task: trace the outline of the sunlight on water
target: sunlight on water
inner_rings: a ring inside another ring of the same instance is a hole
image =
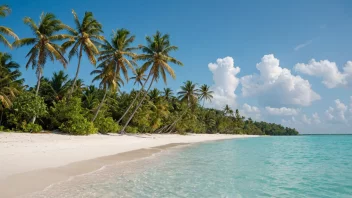
[[[101,171],[78,177],[66,182],[53,186],[42,192],[35,193],[32,197],[176,197],[318,197],[352,197],[352,136],[298,136],[296,137],[264,137],[212,142],[194,145],[182,148],[171,149],[155,157],[119,165],[108,167]]]

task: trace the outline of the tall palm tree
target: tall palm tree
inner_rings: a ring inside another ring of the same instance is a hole
[[[128,72],[127,68],[130,68],[135,74],[136,72],[133,66],[137,65],[134,59],[137,55],[133,52],[136,48],[131,46],[134,40],[135,40],[135,36],[131,34],[128,30],[124,29],[117,29],[117,31],[113,31],[110,43],[106,39],[102,46],[101,54],[98,60],[107,65],[109,65],[115,69],[115,75],[121,76],[120,75],[121,70],[127,82],[128,80]],[[134,103],[139,96],[139,92],[136,97],[129,106],[125,113],[120,118],[117,122],[118,123],[123,119]],[[139,69],[138,73],[142,79],[138,79],[138,81],[142,81],[144,71]],[[142,88],[143,90],[143,85]]]
[[[122,72],[127,82],[128,80],[128,72],[127,68],[130,68],[133,72],[135,71],[134,66],[137,65],[134,59],[136,55],[133,51],[137,48],[131,46],[131,45],[135,39],[135,36],[131,34],[128,30],[124,29],[117,29],[116,32],[114,30],[111,37],[111,41],[109,43],[106,39],[101,46],[102,49],[99,56],[98,60],[103,62],[104,64],[113,66],[115,70],[117,76],[122,70]]]
[[[104,95],[98,107],[92,120],[92,122],[94,122],[101,108],[105,101],[106,96],[109,91],[113,91],[111,92],[117,91],[121,84],[120,83],[124,84],[123,83],[123,82],[119,75],[116,75],[114,65],[107,65],[103,63],[99,64],[98,69],[91,72],[91,75],[96,74],[96,76],[94,77],[92,82],[99,80],[100,80],[100,84],[99,85],[104,91]]]
[[[81,22],[80,21],[75,11],[71,10],[74,17],[75,29],[67,27],[67,29],[71,35],[69,40],[62,44],[63,50],[65,50],[72,46],[73,46],[69,52],[69,60],[71,60],[73,56],[78,56],[78,63],[75,76],[72,83],[71,87],[70,96],[73,93],[78,77],[80,69],[81,61],[83,53],[85,53],[92,65],[96,65],[96,60],[95,56],[99,54],[99,49],[98,51],[97,45],[99,42],[104,40],[104,37],[99,34],[103,33],[102,29],[102,25],[95,19],[92,12],[86,12]]]
[[[65,25],[61,21],[56,18],[54,14],[48,13],[43,13],[40,18],[38,25],[29,17],[24,17],[24,23],[30,27],[35,37],[30,38],[26,38],[15,41],[13,44],[16,47],[21,47],[27,45],[31,45],[33,46],[25,57],[29,57],[26,65],[26,69],[31,65],[33,69],[36,68],[37,80],[37,85],[35,94],[38,95],[39,90],[40,86],[40,81],[42,77],[43,69],[48,59],[52,61],[57,60],[66,68],[67,62],[62,53],[62,50],[60,46],[54,43],[54,41],[61,41],[65,39],[69,38],[69,35],[63,34],[55,34],[64,29],[65,29]],[[32,123],[36,122],[35,121],[36,117],[32,118]]]
[[[199,95],[199,99],[202,100],[203,100],[202,108],[203,106],[204,108],[204,103],[206,100],[211,101],[213,97],[213,93],[215,92],[211,91],[209,86],[205,84],[204,84],[200,87],[199,92],[200,92]]]
[[[173,93],[172,89],[168,88],[164,88],[163,93],[164,97],[168,102],[170,100],[173,94]]]
[[[0,42],[4,43],[3,44],[11,49],[12,47],[12,46],[8,40],[6,39],[4,35],[10,36],[17,40],[19,39],[17,35],[14,33],[12,29],[4,26],[0,26]],[[0,8],[0,17],[4,17],[8,16],[11,12],[11,10],[9,6],[7,5],[1,5]]]
[[[153,37],[146,36],[147,46],[141,45],[140,44],[140,48],[144,54],[139,55],[135,58],[138,60],[145,61],[145,63],[141,67],[143,71],[147,71],[150,68],[148,76],[145,82],[143,88],[151,76],[151,80],[148,88],[141,99],[131,115],[125,124],[120,133],[124,133],[124,131],[143,102],[151,87],[155,80],[157,82],[161,75],[165,84],[167,81],[166,77],[166,73],[169,73],[171,77],[175,79],[176,76],[174,71],[168,63],[170,62],[179,65],[184,65],[180,61],[175,58],[170,56],[169,53],[178,49],[178,47],[170,44],[169,35],[164,33],[164,35],[157,31]]]
[[[195,85],[192,81],[186,81],[182,87],[181,85],[181,91],[178,92],[178,99],[182,101],[187,103],[187,107],[181,114],[166,130],[167,131],[171,130],[175,124],[181,120],[184,115],[189,111],[187,110],[193,107],[193,106],[197,104],[198,99],[199,95],[198,90],[196,87],[196,83]]]

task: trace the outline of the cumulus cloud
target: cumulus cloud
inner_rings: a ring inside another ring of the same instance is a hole
[[[298,45],[293,49],[296,51],[300,50],[300,49],[305,47],[311,44],[312,44],[313,40],[308,40],[310,41],[307,41],[304,43]]]
[[[326,87],[330,88],[334,88],[340,86],[345,86],[351,84],[352,80],[352,62],[348,61],[343,68],[343,69],[342,73],[338,68],[335,62],[330,62],[329,60],[325,60],[317,61],[315,59],[311,59],[307,64],[301,63],[296,64],[294,68],[296,70],[295,71],[312,76],[320,77],[323,79],[322,82]]]
[[[273,108],[268,106],[264,108],[266,109],[266,110],[270,115],[281,116],[289,116],[296,115],[301,111],[298,109],[284,107],[278,108]]]
[[[320,99],[320,97],[317,93],[312,90],[311,85],[308,80],[303,79],[299,76],[292,75],[290,70],[281,67],[277,58],[275,58],[273,54],[269,54],[264,56],[261,60],[262,61],[255,66],[259,70],[260,74],[248,75],[241,78],[242,92],[243,97],[250,97],[257,96],[261,98],[258,100],[259,104],[266,106],[276,107],[289,106],[309,106],[312,102]]]
[[[308,116],[305,114],[304,114],[300,116],[293,116],[289,119],[282,119],[282,123],[291,126],[295,126],[296,128],[299,124],[300,126],[304,125],[321,124],[320,117],[317,113],[313,113],[312,116]]]
[[[239,84],[239,80],[236,76],[240,71],[240,67],[235,67],[233,57],[226,57],[221,59],[221,58],[217,59],[216,63],[209,63],[208,68],[213,74],[213,78],[214,84],[211,88],[214,93],[212,102],[206,105],[216,108],[223,108],[227,104],[233,108],[237,107],[236,102],[236,98],[235,91]]]
[[[254,106],[251,106],[246,103],[242,106],[241,112],[245,117],[249,118],[249,117],[255,120],[260,120],[261,118],[261,111],[258,107]]]
[[[335,107],[331,107],[331,106],[325,111],[325,115],[328,121],[332,122],[333,123],[346,123],[347,120],[345,115],[348,109],[348,107],[338,99],[336,100],[335,101]]]

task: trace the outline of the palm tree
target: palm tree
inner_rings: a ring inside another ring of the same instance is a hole
[[[233,115],[234,112],[233,111],[229,106],[230,105],[225,105],[224,109],[223,110],[224,114],[227,115]]]
[[[140,48],[144,54],[138,55],[135,60],[145,61],[141,68],[143,71],[147,71],[150,68],[148,76],[142,88],[143,89],[145,85],[148,81],[150,77],[152,77],[149,86],[147,90],[129,118],[122,129],[120,133],[124,133],[124,131],[143,102],[151,87],[155,80],[157,82],[161,75],[165,84],[166,84],[166,73],[169,73],[174,80],[176,76],[174,71],[168,63],[170,62],[182,66],[183,64],[175,58],[170,56],[169,53],[178,49],[178,47],[170,44],[169,35],[167,34],[162,35],[158,30],[153,37],[146,36],[147,46],[140,45],[139,49]]]
[[[196,90],[196,84],[195,84],[191,81],[186,81],[182,87],[181,85],[181,91],[180,91],[176,94],[180,95],[178,97],[181,101],[186,102],[187,102],[188,107],[190,107],[196,104],[198,100],[199,95],[198,90],[197,88]]]
[[[101,63],[98,67],[98,69],[91,72],[91,75],[96,74],[96,76],[94,77],[92,82],[99,80],[100,80],[100,84],[99,85],[104,91],[104,95],[98,107],[92,120],[92,122],[94,122],[101,108],[104,103],[108,91],[112,91],[112,92],[116,91],[120,87],[120,83],[124,84],[123,83],[123,82],[119,75],[116,75],[114,65],[107,65],[103,63]]]
[[[104,64],[113,66],[115,70],[116,76],[122,71],[122,72],[127,82],[128,80],[128,66],[134,73],[134,67],[138,64],[132,59],[136,57],[136,54],[132,52],[137,48],[131,46],[131,45],[135,39],[135,36],[130,34],[129,30],[123,29],[117,29],[117,32],[113,31],[113,33],[111,37],[111,41],[109,43],[106,39],[101,47],[102,49],[99,56],[98,60],[103,62]]]
[[[215,92],[211,91],[209,86],[205,84],[204,84],[200,87],[199,92],[200,92],[199,97],[200,100],[204,100],[203,101],[202,107],[204,107],[204,103],[206,100],[211,101],[213,97],[213,93]]]
[[[181,120],[184,115],[188,112],[188,109],[193,107],[197,103],[199,95],[198,90],[196,87],[196,83],[195,85],[192,81],[186,81],[182,87],[181,85],[181,91],[178,92],[178,99],[182,101],[182,102],[186,102],[188,108],[181,113],[181,115],[168,127],[166,131],[167,131],[171,130],[174,125]]]
[[[43,69],[48,59],[52,61],[57,60],[66,68],[67,62],[62,53],[61,47],[53,42],[56,41],[60,41],[69,38],[69,35],[61,34],[55,34],[59,31],[64,29],[65,25],[61,21],[56,18],[54,14],[48,13],[43,13],[40,18],[38,25],[29,17],[24,17],[24,23],[30,27],[36,37],[30,38],[26,38],[15,41],[13,44],[16,47],[21,47],[27,45],[31,45],[33,46],[25,57],[29,57],[26,67],[27,69],[31,64],[33,69],[36,67],[37,81],[36,94],[37,96],[39,91],[40,85],[40,81],[42,77]],[[36,118],[35,116],[32,121],[33,124]]]
[[[75,11],[71,10],[74,17],[75,29],[67,27],[67,29],[71,35],[69,40],[62,44],[63,50],[65,50],[72,46],[73,46],[69,52],[69,60],[71,60],[73,56],[78,56],[78,64],[73,82],[71,86],[70,97],[73,92],[79,75],[81,60],[84,52],[86,54],[91,64],[95,65],[96,61],[95,56],[99,54],[99,51],[96,45],[97,45],[99,41],[103,41],[104,37],[99,34],[103,33],[102,26],[94,17],[92,12],[85,12],[84,18],[80,21]]]
[[[61,70],[58,73],[56,72],[53,73],[53,76],[50,81],[51,86],[53,89],[55,93],[55,96],[56,100],[61,100],[67,92],[70,84],[71,83],[68,77],[68,74],[65,74],[65,72]]]
[[[0,126],[2,122],[3,110],[5,108],[10,108],[15,97],[20,91],[22,88],[23,79],[18,78],[22,75],[21,74],[18,69],[21,66],[15,62],[10,60],[13,58],[9,54],[0,52],[0,108],[1,112],[0,121]]]
[[[137,65],[135,61],[132,59],[136,57],[136,54],[132,52],[137,48],[129,46],[134,42],[135,36],[130,34],[129,30],[123,29],[119,29],[115,32],[114,30],[111,37],[111,41],[109,43],[106,39],[102,47],[101,54],[98,60],[103,62],[104,64],[109,65],[115,69],[115,75],[121,76],[120,75],[121,70],[127,82],[128,80],[128,72],[127,68],[130,68],[134,73],[141,76],[136,76],[139,78],[138,81],[140,81],[144,78],[143,73],[145,72],[139,69],[137,73],[133,67]],[[123,119],[134,103],[139,96],[139,92],[136,97],[129,106],[125,113],[120,118],[117,122],[118,123]],[[143,90],[143,85],[142,88]],[[137,81],[137,77],[136,80]]]
[[[3,44],[11,49],[12,47],[12,46],[9,42],[5,37],[4,35],[10,36],[17,40],[19,39],[17,35],[11,30],[13,29],[4,26],[0,26],[0,42],[4,43]],[[11,10],[9,6],[7,5],[1,5],[0,8],[0,17],[4,17],[8,16],[11,12]]]
[[[164,97],[168,102],[170,100],[173,94],[173,93],[172,89],[168,88],[164,88],[163,93]]]
[[[147,81],[146,80],[146,77],[144,76],[146,76],[144,72],[141,68],[136,68],[135,71],[134,76],[129,79],[134,80],[134,84],[135,86],[137,82],[139,84],[137,85],[143,86],[143,82]]]

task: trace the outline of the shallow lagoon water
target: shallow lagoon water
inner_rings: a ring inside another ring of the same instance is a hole
[[[321,136],[266,137],[238,139],[203,143],[169,149],[152,157],[106,167],[96,172],[76,177],[62,183],[53,185],[45,190],[31,195],[30,197],[157,197],[299,197],[352,197],[352,136],[346,135],[323,135]]]

